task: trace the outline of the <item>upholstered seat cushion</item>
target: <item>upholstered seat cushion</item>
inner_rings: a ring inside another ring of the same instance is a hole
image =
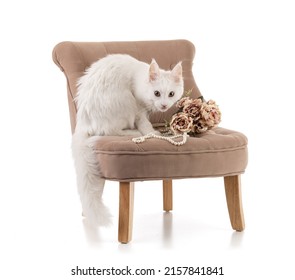
[[[98,159],[103,177],[108,180],[133,181],[161,179],[166,179],[206,177],[226,176],[239,174],[243,173],[247,165],[247,138],[242,133],[222,128],[216,128],[210,133],[201,134],[197,137],[190,137],[187,142],[182,146],[176,146],[163,140],[155,139],[149,139],[142,143],[137,144],[132,141],[132,137],[104,136],[99,139],[96,146],[97,159]]]

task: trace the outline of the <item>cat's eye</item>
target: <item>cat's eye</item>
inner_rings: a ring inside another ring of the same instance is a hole
[[[175,94],[175,92],[173,91],[171,91],[168,96],[171,97],[173,97]]]
[[[154,95],[157,97],[160,97],[161,95],[162,94],[158,91],[154,91]]]

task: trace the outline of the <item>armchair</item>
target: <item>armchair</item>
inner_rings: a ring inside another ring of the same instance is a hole
[[[223,128],[217,127],[210,133],[201,134],[197,137],[190,137],[184,146],[175,146],[165,141],[154,139],[137,144],[132,141],[132,137],[104,136],[99,139],[95,147],[102,174],[104,179],[118,181],[120,185],[119,198],[119,216],[118,239],[120,243],[128,243],[132,237],[132,229],[134,182],[149,180],[163,180],[163,208],[165,212],[173,210],[172,185],[172,179],[211,177],[224,177],[225,192],[230,220],[233,229],[237,231],[243,231],[245,226],[243,212],[241,194],[241,176],[247,165],[247,138],[242,133]],[[185,90],[192,89],[192,97],[196,98],[201,95],[193,77],[192,68],[195,51],[194,45],[186,40],[170,40],[166,41],[109,42],[62,42],[55,46],[53,53],[53,60],[66,76],[68,100],[72,133],[75,129],[76,115],[77,110],[74,100],[77,91],[76,84],[78,79],[93,62],[109,54],[120,53],[128,54],[142,61],[149,63],[154,57],[162,69],[172,69],[178,61],[182,61]],[[154,113],[151,117],[151,121],[156,128],[164,127],[165,120],[169,120],[172,115],[178,109],[172,108],[164,113]]]

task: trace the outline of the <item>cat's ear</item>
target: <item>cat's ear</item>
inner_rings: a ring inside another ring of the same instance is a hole
[[[156,59],[152,59],[152,61],[149,68],[149,80],[150,82],[154,81],[158,79],[160,75],[160,70],[158,65],[156,61],[154,60]]]
[[[179,63],[175,65],[171,72],[171,76],[174,82],[179,83],[181,81],[182,77],[182,64],[180,61]]]

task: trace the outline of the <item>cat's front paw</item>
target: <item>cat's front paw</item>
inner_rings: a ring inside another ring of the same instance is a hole
[[[150,132],[147,134],[161,135],[163,134],[161,132],[157,130],[154,130]]]
[[[123,130],[119,132],[118,135],[121,136],[126,136],[139,137],[143,135],[137,130]]]
[[[155,135],[162,135],[162,133],[160,131],[156,130],[154,132]]]
[[[148,130],[148,129],[141,131],[141,133],[144,137],[144,135],[152,134],[157,135],[161,135],[161,132],[157,130],[151,129]]]

